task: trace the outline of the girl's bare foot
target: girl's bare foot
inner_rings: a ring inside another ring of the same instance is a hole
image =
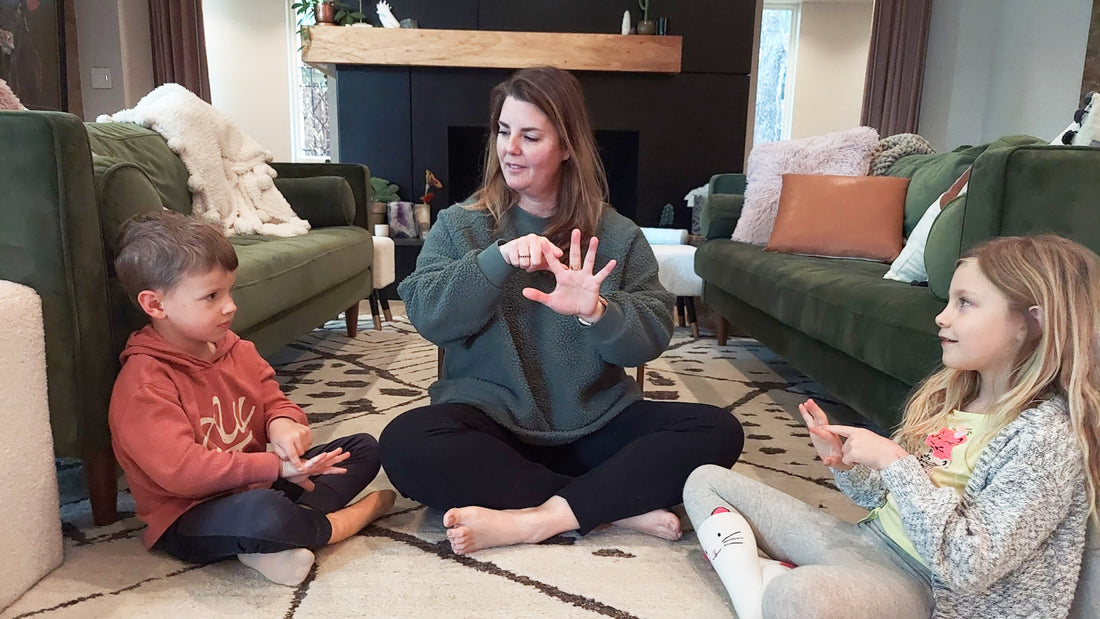
[[[340,510],[327,514],[332,530],[328,544],[340,542],[357,533],[370,523],[387,513],[394,504],[396,496],[395,491],[388,489],[371,492],[361,499]]]
[[[497,510],[474,506],[450,509],[444,514],[443,523],[448,529],[447,537],[455,554],[463,555],[487,548],[524,543],[537,543],[564,531],[576,529],[580,526],[566,500],[555,495],[541,506],[523,509]]]
[[[611,524],[671,541],[679,539],[682,534],[680,519],[674,514],[666,509],[658,509],[646,513],[616,521]]]

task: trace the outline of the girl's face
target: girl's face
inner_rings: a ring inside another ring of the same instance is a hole
[[[952,278],[947,306],[936,318],[941,344],[943,365],[956,369],[980,372],[983,385],[1006,385],[1027,335],[1027,325],[1023,316],[1010,308],[1008,298],[987,279],[974,259],[966,259],[957,267]]]
[[[496,151],[507,186],[521,195],[521,202],[527,200],[543,204],[554,201],[560,184],[561,164],[568,156],[561,147],[559,136],[546,115],[533,104],[508,97],[503,103],[498,122],[498,130],[496,140]]]

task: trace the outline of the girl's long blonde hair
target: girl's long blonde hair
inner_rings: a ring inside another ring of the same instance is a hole
[[[1008,299],[1010,310],[1021,314],[1028,324],[1028,333],[1015,364],[1008,390],[987,411],[991,421],[987,430],[974,438],[976,444],[982,446],[1026,409],[1057,395],[1067,401],[1072,425],[1083,454],[1091,512],[1096,519],[1100,476],[1100,360],[1098,356],[1098,313],[1100,309],[1100,260],[1095,253],[1072,241],[1053,235],[996,238],[968,251],[959,261],[973,259],[986,278]],[[946,417],[957,408],[961,410],[978,395],[980,384],[978,372],[943,368],[924,380],[908,401],[903,422],[893,438],[911,453],[921,452],[926,436],[942,428]],[[1038,307],[1039,321],[1028,311],[1031,307]]]
[[[507,210],[518,202],[519,195],[506,184],[496,152],[496,137],[502,105],[507,97],[533,105],[546,115],[557,134],[562,149],[569,157],[560,165],[561,179],[557,197],[557,206],[547,225],[544,236],[563,249],[568,248],[572,228],[580,228],[583,240],[594,236],[608,197],[608,186],[605,169],[599,156],[580,85],[571,73],[552,67],[535,67],[518,71],[493,89],[488,130],[490,138],[484,155],[482,184],[472,197],[474,202],[466,208],[487,211],[492,215],[495,229]]]

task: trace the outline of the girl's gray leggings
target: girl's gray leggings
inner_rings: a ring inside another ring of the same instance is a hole
[[[929,618],[933,612],[934,600],[927,569],[895,549],[877,526],[872,524],[849,524],[784,493],[733,471],[707,464],[696,469],[689,477],[684,488],[684,506],[696,530],[717,506],[734,508],[750,523],[760,549],[773,559],[791,562],[799,567],[772,580],[763,593],[763,617],[768,618],[915,618]]]

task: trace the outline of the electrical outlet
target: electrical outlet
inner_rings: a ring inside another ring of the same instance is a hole
[[[111,70],[108,68],[90,68],[91,80],[91,87],[94,89],[112,89],[112,81]]]

